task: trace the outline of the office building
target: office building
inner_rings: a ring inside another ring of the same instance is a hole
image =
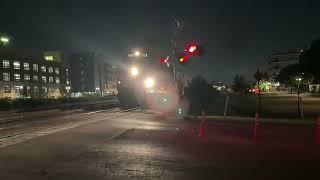
[[[287,65],[298,64],[299,62],[299,58],[301,54],[304,51],[301,49],[295,49],[297,50],[293,50],[285,52],[280,52],[274,53],[270,56],[268,58],[268,68],[267,72],[271,81],[271,82],[275,82],[275,79],[276,77],[284,67],[289,66]]]
[[[7,48],[0,48],[0,98],[7,98],[11,99],[24,98],[58,98],[66,96],[68,87],[66,84],[66,79],[68,79],[68,73],[69,69],[62,63],[57,61],[51,60],[46,60],[42,53],[36,53],[30,50]]]
[[[74,97],[82,96],[85,94],[92,94],[96,93],[104,95],[105,89],[105,75],[104,60],[103,56],[94,53],[88,52],[84,52],[80,53],[74,53],[69,56],[69,61],[71,82],[71,87]]]

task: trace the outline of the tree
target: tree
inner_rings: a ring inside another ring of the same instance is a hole
[[[259,67],[255,73],[254,73],[253,77],[254,77],[256,81],[261,81],[263,76],[262,72],[260,72]]]
[[[300,63],[301,69],[303,72],[312,74],[314,78],[315,83],[319,83],[320,81],[320,73],[319,69],[320,65],[320,38],[315,40],[311,43],[311,44],[310,48],[308,50],[304,51],[300,57]]]
[[[258,90],[258,98],[259,96],[258,101],[258,111],[260,114],[261,106],[261,94],[260,89],[261,91],[260,86],[260,81],[262,80],[263,76],[264,75],[260,72],[259,67],[256,72],[255,72],[253,76],[256,80],[258,85],[259,92]]]
[[[262,80],[267,81],[269,81],[270,77],[269,79],[269,76],[267,72],[264,72],[262,76]]]
[[[202,77],[200,76],[196,76],[198,77],[194,77],[188,87],[185,88],[185,95],[188,99],[190,103],[190,111],[193,113],[199,113],[203,107],[204,108],[205,108],[213,102],[218,92]]]
[[[300,72],[300,68],[299,64],[293,64],[291,65],[290,65],[281,69],[280,73],[277,75],[276,80],[277,81],[288,86],[290,86],[290,91],[292,94],[292,88],[293,86],[296,82],[296,78],[299,76]]]
[[[244,77],[240,75],[236,74],[236,75],[233,81],[232,90],[236,92],[240,92],[242,93],[249,88],[249,83],[247,82],[246,81]]]

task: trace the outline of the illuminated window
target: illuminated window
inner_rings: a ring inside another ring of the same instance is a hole
[[[27,94],[30,93],[31,87],[30,86],[26,86]],[[26,96],[31,97],[29,95]]]
[[[19,70],[20,68],[20,62],[18,61],[14,61],[13,65],[14,67],[14,69]]]
[[[49,83],[53,83],[53,77],[49,77]]]
[[[44,84],[45,82],[46,84],[47,80],[46,76],[42,76],[41,79]]]
[[[49,91],[50,93],[54,93],[55,89],[53,87],[49,87]]]
[[[3,68],[10,68],[10,61],[8,60],[3,60]]]
[[[38,86],[34,86],[33,89],[34,94],[35,93],[39,93],[39,89]]]
[[[42,86],[42,92],[47,93],[47,87]]]
[[[49,67],[48,70],[49,73],[53,73],[53,67]]]
[[[16,81],[20,81],[21,77],[20,78],[20,74],[16,73],[14,75],[14,80]]]
[[[4,85],[4,93],[11,93],[11,86],[9,85]]]
[[[38,79],[38,75],[33,75],[33,81],[36,81],[37,83]]]
[[[60,77],[56,77],[56,84],[60,84]]]
[[[39,72],[38,71],[38,64],[33,64],[33,71]]]
[[[45,56],[44,58],[48,61],[53,61],[53,56]]]
[[[30,75],[28,74],[24,74],[24,79],[25,81],[29,81],[30,79]]]
[[[3,81],[10,81],[10,73],[3,73]]]
[[[70,85],[70,80],[68,78],[66,81],[67,86],[68,85]]]
[[[58,74],[59,74],[59,68],[56,67],[55,69],[55,73]]]
[[[41,66],[41,72],[46,73],[46,66]]]
[[[30,70],[29,63],[23,63],[24,69],[25,70]]]
[[[22,95],[23,87],[23,86],[15,86],[15,93],[20,95],[21,93]]]

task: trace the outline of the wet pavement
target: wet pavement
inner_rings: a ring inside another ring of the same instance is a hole
[[[306,125],[292,126],[294,125],[264,124],[259,125],[257,145],[252,143],[252,123],[246,123],[215,121],[208,122],[206,128],[206,138],[197,137],[199,120],[180,120],[170,119],[157,115],[140,111],[133,112],[114,114],[110,112],[101,112],[77,118],[81,121],[91,122],[80,126],[70,128],[40,136],[18,143],[0,149],[0,179],[69,179],[199,179],[309,179],[317,177],[320,163],[319,147],[315,143],[315,127]]]

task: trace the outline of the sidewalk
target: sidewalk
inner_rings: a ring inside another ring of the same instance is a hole
[[[308,118],[303,119],[293,118],[259,118],[259,121],[265,123],[285,124],[290,124],[295,125],[293,124],[300,125],[315,125],[316,123],[316,119]],[[231,121],[240,122],[252,122],[256,119],[254,117],[250,117],[232,116],[225,116],[227,117],[221,116],[206,116],[204,117],[208,120],[219,121],[226,121],[233,122]],[[187,119],[199,119],[202,117],[200,116],[196,116],[188,115],[184,117]]]

